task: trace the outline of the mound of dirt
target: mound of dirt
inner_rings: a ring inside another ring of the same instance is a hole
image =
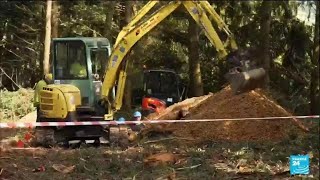
[[[256,120],[234,121],[206,122],[177,123],[166,126],[166,131],[173,131],[174,134],[181,137],[188,137],[198,139],[202,141],[211,140],[247,141],[280,140],[288,136],[289,132],[302,132],[302,129],[306,129],[303,125],[296,120],[290,119],[276,119],[272,120]],[[248,118],[267,117],[292,116],[291,114],[272,100],[264,93],[260,90],[251,91],[240,95],[233,95],[230,88],[226,86],[226,88],[208,98],[200,104],[190,110],[189,115],[184,119],[204,119],[233,118]]]

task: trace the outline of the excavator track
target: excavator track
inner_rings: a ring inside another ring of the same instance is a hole
[[[37,127],[35,130],[34,135],[34,137],[32,143],[35,146],[41,146],[49,148],[55,146],[57,143],[55,136],[55,130],[52,128]]]
[[[63,143],[63,137],[59,138],[58,136],[59,132],[57,132],[54,128],[38,127],[34,131],[33,135],[32,146],[50,148],[56,146],[61,143]],[[116,147],[120,147],[125,148],[129,146],[129,128],[126,126],[118,126],[116,127],[110,127],[109,130],[109,140],[110,146]]]

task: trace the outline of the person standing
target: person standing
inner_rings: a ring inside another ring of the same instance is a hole
[[[138,123],[140,124],[133,124],[131,125],[131,129],[136,132],[140,132],[141,130],[144,126],[145,125]],[[142,115],[139,111],[135,111],[137,112],[134,112],[133,117],[133,121],[141,121],[142,117]]]
[[[34,107],[36,107],[37,113],[37,118],[38,120],[40,109],[40,92],[43,88],[44,87],[48,85],[46,84],[50,84],[52,80],[52,74],[47,74],[42,77],[44,78],[40,80],[36,85],[34,93],[34,100],[33,98],[34,102],[33,103]]]

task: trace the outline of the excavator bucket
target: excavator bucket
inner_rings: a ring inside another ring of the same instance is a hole
[[[230,83],[231,89],[232,90],[234,94],[240,94],[257,88],[262,87],[264,81],[263,80],[266,74],[266,71],[262,68],[256,68],[258,69],[254,69],[246,71],[241,72],[237,71],[227,73],[225,76],[225,77],[228,81]]]

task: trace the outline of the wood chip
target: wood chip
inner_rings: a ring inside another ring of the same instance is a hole
[[[275,117],[292,116],[292,114],[279,105],[263,91],[259,89],[238,95],[234,95],[229,87],[226,88],[217,93],[205,96],[188,99],[184,101],[166,109],[161,114],[149,115],[154,119],[171,119],[180,110],[187,107],[189,114],[185,119],[200,119],[241,118]],[[172,123],[169,125],[157,127],[161,131],[172,131],[174,136],[199,139],[199,141],[224,140],[233,141],[263,141],[268,140],[275,141],[279,141],[285,138],[289,137],[289,131],[294,133],[301,134],[308,129],[294,119],[276,119],[272,120],[258,120],[236,121],[204,122],[176,123],[177,124]]]

